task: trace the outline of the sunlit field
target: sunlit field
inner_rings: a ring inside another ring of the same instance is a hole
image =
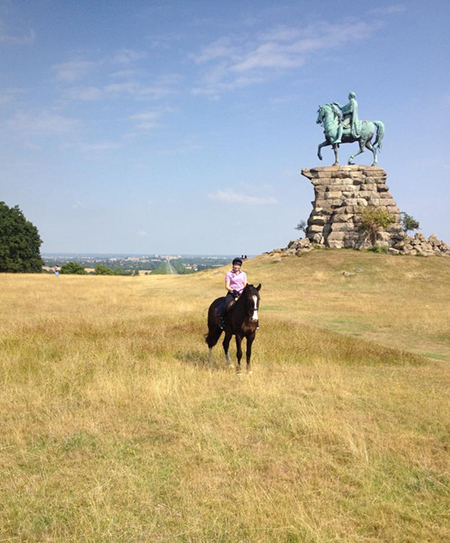
[[[223,269],[182,276],[101,277],[97,276],[0,275],[0,412],[0,542],[231,542],[298,543],[450,542],[450,259],[387,256],[342,250],[313,252],[298,258],[259,257],[244,264],[252,284],[262,283],[260,327],[253,349],[253,375],[238,376],[226,365],[220,343],[214,350],[214,366],[208,367],[208,350],[204,340],[208,304],[223,293]]]

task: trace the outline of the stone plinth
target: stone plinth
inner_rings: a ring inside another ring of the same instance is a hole
[[[371,245],[358,223],[362,208],[372,205],[380,209],[388,211],[393,217],[395,221],[385,232],[379,232],[376,244],[380,246],[392,247],[396,243],[401,230],[401,214],[386,184],[387,174],[382,168],[354,165],[342,166],[320,167],[309,169],[303,169],[302,174],[310,180],[314,187],[315,198],[312,203],[313,209],[309,218],[306,233],[307,238],[313,243],[334,248],[350,247],[359,249]]]

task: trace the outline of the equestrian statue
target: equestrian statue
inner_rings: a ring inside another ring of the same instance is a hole
[[[338,154],[339,147],[341,143],[348,143],[359,142],[359,151],[352,155],[348,161],[349,165],[354,164],[354,158],[364,152],[364,147],[373,152],[373,166],[377,166],[377,150],[380,151],[384,134],[384,124],[380,121],[360,121],[358,114],[358,106],[355,93],[351,91],[348,96],[349,104],[343,105],[336,102],[319,106],[317,124],[322,125],[324,129],[325,141],[318,146],[318,158],[322,160],[321,148],[328,146],[332,146],[335,156],[335,165],[339,165]],[[375,133],[376,128],[376,137],[374,143],[371,141]]]

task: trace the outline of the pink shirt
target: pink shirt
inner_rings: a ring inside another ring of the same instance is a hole
[[[247,281],[247,276],[245,272],[241,271],[236,273],[232,270],[226,274],[225,281],[230,283],[230,287],[240,293],[242,293],[243,290]]]

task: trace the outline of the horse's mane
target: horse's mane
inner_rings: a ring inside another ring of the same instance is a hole
[[[336,116],[340,118],[341,114],[341,112],[337,105],[333,103],[328,103],[323,106],[324,107],[326,107],[331,110],[334,114]]]

